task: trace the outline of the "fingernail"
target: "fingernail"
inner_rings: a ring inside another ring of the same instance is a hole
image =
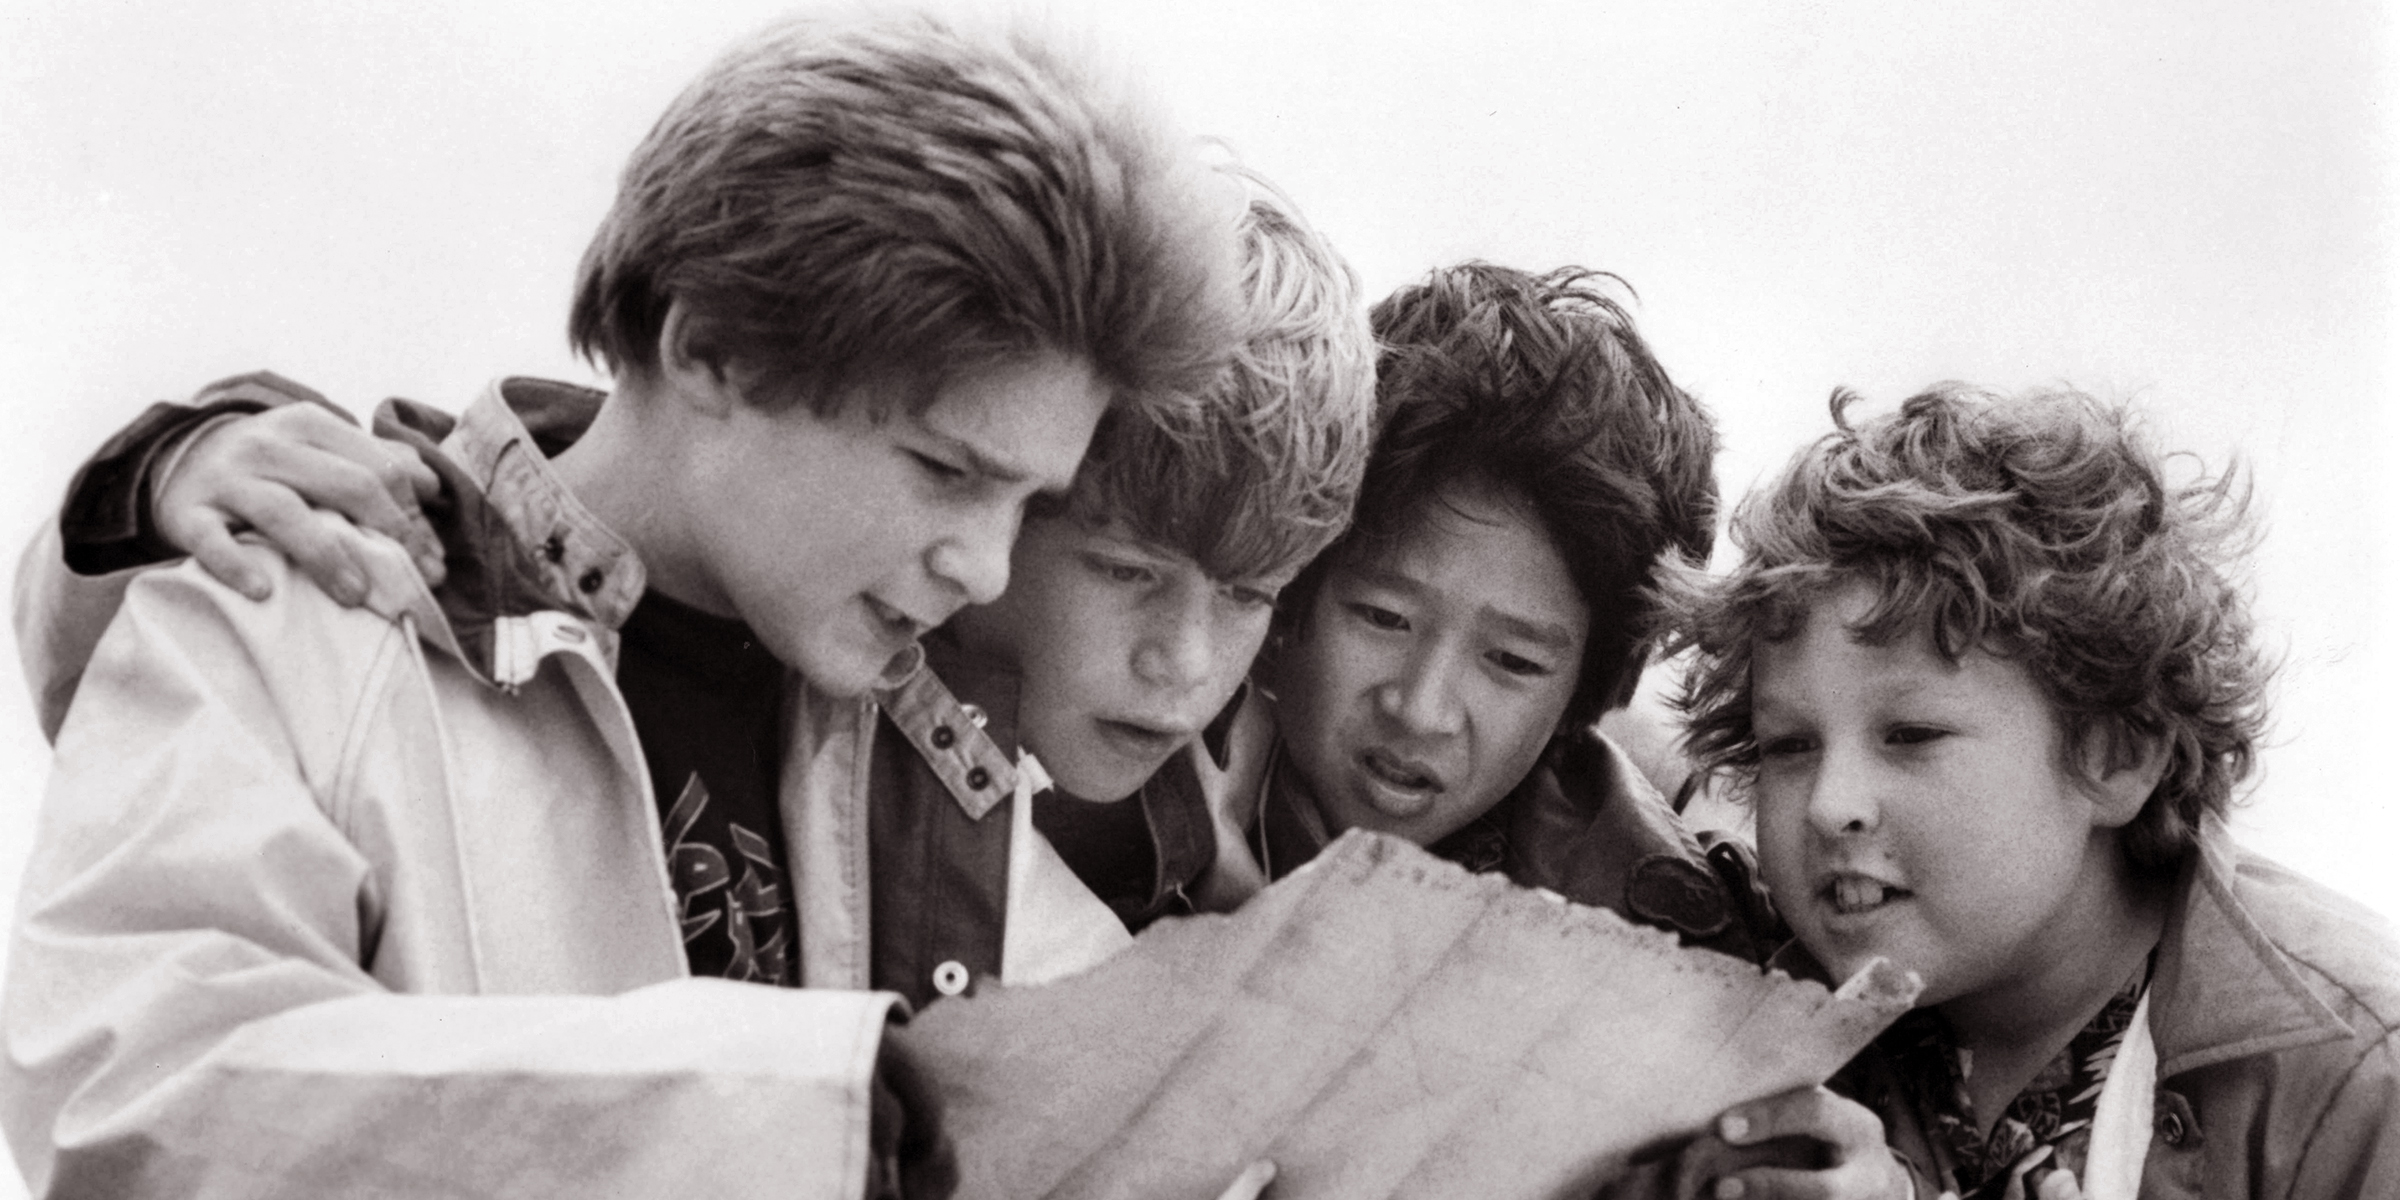
[[[1723,1177],[1716,1181],[1713,1188],[1713,1194],[1716,1200],[1738,1200],[1747,1191],[1744,1181],[1736,1177]]]
[[[266,580],[256,575],[245,577],[238,589],[249,599],[255,602],[263,602],[271,596],[271,590]]]
[[[362,575],[353,570],[341,572],[338,582],[340,597],[345,603],[354,604],[361,602],[365,598],[366,586]]]
[[[1719,1137],[1729,1143],[1739,1144],[1749,1136],[1750,1124],[1746,1117],[1738,1114],[1726,1114],[1720,1118]]]

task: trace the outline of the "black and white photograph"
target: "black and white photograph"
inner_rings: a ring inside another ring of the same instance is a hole
[[[0,13],[0,342],[20,434],[0,444],[0,535],[15,556],[0,712],[0,1197],[376,1196],[1914,1198],[2400,1197],[2400,808],[2383,754],[2400,718],[2400,13],[2379,4],[1456,3],[916,0],[111,4],[10,0]]]

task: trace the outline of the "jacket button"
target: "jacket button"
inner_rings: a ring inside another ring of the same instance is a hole
[[[956,735],[948,725],[940,725],[933,730],[929,738],[935,748],[945,750],[951,748],[956,743]]]
[[[565,553],[565,544],[562,534],[553,532],[544,542],[541,548],[542,555],[552,564],[561,563]]]
[[[2181,1115],[2176,1112],[2170,1111],[2161,1115],[2159,1122],[2159,1133],[2170,1146],[2181,1146],[2187,1135],[2187,1130]]]
[[[988,771],[980,766],[970,769],[965,779],[971,789],[979,791],[987,787],[990,783],[990,776]]]
[[[944,996],[959,996],[967,990],[971,977],[967,967],[955,960],[946,960],[935,967],[931,975],[931,981],[935,990]]]
[[[599,568],[593,568],[588,570],[579,578],[577,586],[583,593],[588,594],[596,593],[605,584],[605,575]]]

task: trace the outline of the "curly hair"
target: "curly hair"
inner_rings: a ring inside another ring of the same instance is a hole
[[[2153,738],[2170,752],[2163,778],[2121,840],[2130,861],[2144,872],[2171,871],[2192,847],[2203,813],[2225,811],[2253,763],[2271,666],[2254,645],[2246,595],[2228,570],[2251,547],[2248,494],[2232,470],[2177,484],[2127,411],[2063,389],[2009,397],[1945,383],[1904,401],[1896,414],[1853,426],[1846,415],[1856,396],[1836,390],[1830,403],[1836,430],[1799,452],[1781,475],[1739,505],[1730,531],[1743,559],[1725,578],[1676,571],[1661,591],[1675,624],[1670,651],[1699,651],[1679,702],[1690,721],[1687,746],[1704,765],[1754,783],[1760,759],[1752,725],[1752,662],[1757,645],[1793,636],[1811,605],[1854,580],[1870,585],[1878,599],[1852,630],[1873,644],[1929,627],[1935,647],[1950,662],[1977,648],[2024,664],[2051,702],[2070,757],[2100,750],[2109,769],[2135,762]]]
[[[680,300],[694,317],[696,345],[709,360],[740,367],[754,403],[773,408],[796,401],[830,412],[861,387],[926,403],[950,377],[1048,350],[1084,359],[1121,400],[1183,408],[1232,353],[1240,315],[1233,250],[1234,197],[1207,174],[1195,147],[1124,88],[1104,82],[1021,27],[966,28],[927,14],[842,13],[782,21],[734,46],[672,103],[627,163],[614,202],[580,264],[568,332],[575,349],[620,374],[654,369],[669,304]]]
[[[1355,273],[1282,192],[1250,169],[1227,161],[1220,169],[1247,189],[1249,198],[1237,229],[1245,301],[1243,337],[1230,365],[1200,394],[1197,415],[1181,421],[1113,417],[1099,430],[1065,509],[1068,515],[1088,523],[1121,522],[1137,537],[1190,555],[1212,578],[1239,579],[1281,575],[1304,566],[1347,527],[1369,450],[1375,410],[1375,346]]]
[[[1497,485],[1522,497],[1560,555],[1593,619],[1562,728],[1580,728],[1631,699],[1655,636],[1650,585],[1662,556],[1705,561],[1715,538],[1717,433],[1708,412],[1669,379],[1612,291],[1625,286],[1619,277],[1573,266],[1535,274],[1472,261],[1436,272],[1382,300],[1370,314],[1382,351],[1377,366],[1380,427],[1360,494],[1354,528],[1296,581],[1287,611],[1303,613],[1330,565],[1348,551],[1404,534],[1445,487],[1463,482]]]

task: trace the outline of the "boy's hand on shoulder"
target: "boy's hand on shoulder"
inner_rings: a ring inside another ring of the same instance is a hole
[[[160,538],[198,560],[211,575],[254,599],[265,599],[272,587],[257,556],[280,551],[338,602],[354,606],[365,600],[364,529],[382,533],[404,546],[429,584],[438,585],[444,576],[443,551],[420,507],[439,492],[439,479],[409,446],[375,437],[314,404],[292,404],[203,426],[153,483],[151,516]],[[235,540],[246,529],[264,538],[266,547]]]
[[[1683,1151],[1677,1171],[1676,1197],[1708,1197],[1719,1200],[1908,1200],[1913,1190],[1907,1173],[1886,1145],[1882,1122],[1871,1110],[1820,1087],[1797,1089],[1725,1111],[1713,1132],[1699,1138]]]

